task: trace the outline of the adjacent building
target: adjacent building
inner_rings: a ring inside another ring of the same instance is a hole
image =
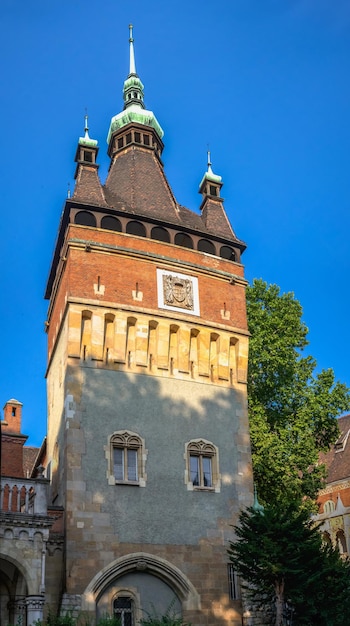
[[[328,453],[320,455],[320,461],[326,464],[328,471],[326,485],[320,492],[318,497],[319,513],[316,517],[316,520],[322,522],[321,529],[324,540],[334,546],[338,546],[340,553],[348,556],[350,552],[350,414],[337,419],[340,431],[340,435],[336,443]]]

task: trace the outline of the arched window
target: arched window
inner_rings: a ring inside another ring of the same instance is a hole
[[[346,540],[344,532],[341,528],[337,533],[336,536],[337,547],[338,547],[340,554],[343,554],[347,552]]]
[[[104,216],[101,221],[101,228],[113,231],[121,232],[122,230],[121,222],[116,218],[112,216]]]
[[[131,221],[127,223],[126,229],[126,233],[142,237],[146,237],[146,232],[145,228],[143,224],[137,221]]]
[[[175,244],[186,248],[193,249],[193,241],[191,237],[185,233],[180,232],[175,235],[175,241],[174,239]]]
[[[151,238],[160,241],[169,243],[170,241],[170,237],[168,231],[164,228],[156,226],[157,227],[152,228],[151,233]]]
[[[235,252],[231,247],[227,246],[222,246],[220,249],[220,257],[228,260],[235,261],[236,257]]]
[[[331,500],[329,500],[324,503],[324,513],[332,513],[335,509],[335,503]]]
[[[210,254],[215,255],[216,253],[214,244],[210,241],[206,239],[201,239],[198,241],[198,245],[197,247],[198,251],[204,252]]]
[[[143,453],[144,449],[144,443],[138,434],[128,431],[116,431],[110,438],[107,458],[109,462],[109,484],[128,484],[141,486],[145,486],[145,458]]]
[[[200,440],[196,439],[191,441],[186,444],[187,480],[186,480],[188,489],[205,489],[219,491],[219,486],[218,459],[217,448],[212,443],[205,440]]]
[[[133,600],[130,596],[122,595],[114,600],[113,605],[113,612],[116,619],[119,620],[120,626],[134,626],[134,616],[133,618],[134,610],[134,605]]]
[[[91,213],[87,211],[79,211],[75,216],[74,223],[80,225],[96,227],[96,220],[95,216]]]
[[[324,543],[331,546],[332,544],[330,535],[326,530],[322,535],[322,539]]]

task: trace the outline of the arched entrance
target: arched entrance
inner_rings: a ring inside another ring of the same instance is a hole
[[[15,562],[0,557],[0,624],[9,625],[20,623],[26,626],[26,599],[28,591],[26,580],[24,575]]]
[[[143,617],[150,615],[156,615],[161,616],[168,612],[170,614],[182,615],[183,610],[197,610],[201,607],[198,594],[193,586],[187,578],[178,568],[161,558],[145,553],[135,553],[118,559],[102,570],[95,576],[85,591],[82,598],[82,610],[90,612],[98,617],[107,613],[114,614],[120,618],[125,626],[134,626]]]

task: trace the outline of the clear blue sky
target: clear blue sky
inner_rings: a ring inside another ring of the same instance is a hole
[[[100,174],[104,180],[108,165],[106,139],[110,118],[122,109],[122,86],[128,71],[128,23],[133,22],[137,70],[145,86],[145,104],[155,113],[165,132],[164,166],[178,202],[195,211],[199,206],[198,186],[206,167],[206,149],[210,146],[214,172],[223,176],[225,207],[237,235],[249,244],[244,259],[248,281],[258,276],[286,291],[293,291],[304,307],[304,319],[309,328],[310,351],[321,368],[333,367],[337,378],[350,385],[349,349],[350,345],[349,305],[350,155],[350,2],[346,0],[196,0],[118,2],[112,0],[0,0],[1,219],[2,231],[0,254],[2,297],[0,310],[2,334],[1,347],[0,404],[13,397],[23,402],[23,429],[32,445],[39,445],[46,430],[46,337],[44,330],[47,306],[43,294],[68,181],[73,188],[75,148],[83,129],[85,108],[89,114],[90,135],[99,141]]]

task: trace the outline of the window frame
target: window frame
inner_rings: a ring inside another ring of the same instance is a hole
[[[108,483],[111,485],[123,485],[140,486],[144,487],[146,483],[146,476],[145,469],[146,453],[144,441],[138,434],[130,431],[123,430],[114,432],[109,438],[108,446],[105,449],[108,467],[107,472]],[[122,450],[121,458],[122,462],[120,466],[123,470],[121,475],[116,472],[116,455],[115,450]],[[131,475],[131,471],[129,471],[132,467],[129,460],[131,456],[130,452],[136,452],[135,461],[136,474],[134,479]]]
[[[202,439],[193,439],[185,444],[185,459],[186,463],[185,476],[185,482],[189,491],[199,491],[220,492],[221,483],[219,471],[219,461],[218,448],[212,442]],[[205,468],[205,464],[208,459],[210,460],[210,484],[206,483],[207,468]],[[198,459],[197,468],[198,483],[193,480],[194,474],[194,460]]]
[[[113,600],[112,606],[113,616],[121,620],[121,626],[125,626],[124,621],[124,614],[131,615],[131,626],[135,626],[136,621],[135,618],[135,603],[134,599],[132,595],[123,591],[118,593],[118,594]],[[119,599],[124,599],[130,601],[130,608],[120,607],[120,611],[119,613],[115,606]]]
[[[240,578],[237,572],[234,567],[233,563],[228,563],[227,565],[228,585],[228,589],[229,597],[231,601],[241,601],[241,587]]]

